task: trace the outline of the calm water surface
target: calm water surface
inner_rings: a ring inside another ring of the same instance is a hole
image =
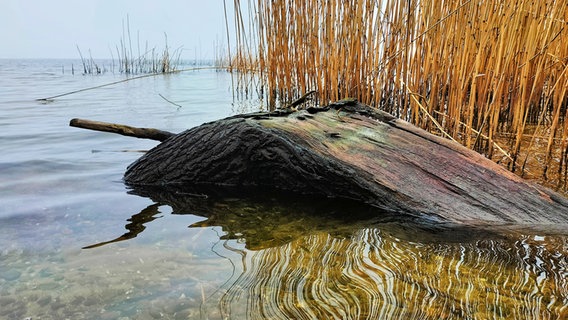
[[[260,101],[234,99],[228,73],[204,70],[140,79],[57,98],[47,104],[34,100],[119,80],[125,77],[108,73],[97,76],[71,75],[71,63],[77,68],[79,62],[51,60],[0,60],[0,279],[0,319],[426,319],[568,319],[568,234],[562,226],[553,228],[482,230],[458,228],[437,229],[353,205],[267,197],[252,199],[219,198],[199,199],[167,193],[144,197],[130,193],[121,180],[126,167],[156,142],[68,127],[70,118],[82,118],[156,128],[176,132],[237,113],[262,109]],[[160,95],[182,106],[178,107],[164,100]]]

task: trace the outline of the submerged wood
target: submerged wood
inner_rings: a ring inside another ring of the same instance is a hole
[[[568,223],[568,200],[553,191],[526,181],[473,151],[455,143],[428,133],[386,113],[372,109],[354,101],[342,101],[325,108],[313,108],[296,112],[277,112],[240,115],[204,124],[171,137],[151,150],[130,166],[124,176],[125,182],[134,189],[148,187],[174,187],[187,193],[226,188],[293,193],[318,197],[344,198],[359,201],[390,212],[402,213],[437,221],[480,224],[489,223],[524,223],[539,224]]]

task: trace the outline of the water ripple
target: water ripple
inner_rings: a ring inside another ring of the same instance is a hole
[[[354,238],[336,238],[324,233],[307,236],[282,246],[253,252],[247,260],[246,272],[227,290],[223,303],[227,315],[234,314],[239,306],[246,305],[246,315],[252,319],[438,319],[487,318],[503,319],[516,318],[553,318],[566,315],[567,287],[566,239],[561,237],[539,242],[525,236],[513,241],[487,239],[465,244],[423,244],[404,241],[383,233],[378,228],[361,229]]]

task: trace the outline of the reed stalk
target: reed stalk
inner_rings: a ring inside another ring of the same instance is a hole
[[[355,0],[351,1],[327,0],[248,1],[246,6],[234,0],[237,45],[231,66],[241,72],[254,72],[271,101],[289,101],[310,90],[317,90],[321,104],[342,98],[353,97],[431,131],[449,135],[453,139],[494,159],[500,159],[509,169],[522,174],[529,162],[539,169],[530,169],[540,177],[548,178],[554,172],[553,180],[566,187],[568,144],[568,126],[566,120],[568,109],[568,24],[568,7],[564,1],[548,0],[477,1],[409,0]],[[546,136],[546,141],[527,140],[527,134]],[[500,147],[510,156],[503,159]],[[244,28],[247,17],[250,27]]]
[[[132,46],[132,39],[130,29],[129,17],[127,14],[126,22],[122,22],[122,36],[120,40],[120,45],[116,45],[116,53],[118,61],[118,72],[128,75],[133,75],[151,73],[166,73],[175,72],[181,63],[181,52],[182,46],[170,52],[167,40],[167,34],[164,32],[165,45],[160,54],[156,54],[156,47],[149,49],[146,41],[145,51],[141,53],[140,46],[140,37],[138,31],[136,40],[137,46],[137,56],[135,56]],[[81,51],[77,45],[78,51],[82,62],[84,74],[99,74],[107,69],[100,67],[96,64],[89,51],[89,59],[84,58]],[[111,49],[111,69],[114,73],[114,57]]]

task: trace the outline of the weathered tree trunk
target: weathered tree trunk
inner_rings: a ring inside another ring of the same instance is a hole
[[[312,109],[284,114],[264,113],[241,115],[205,124],[171,137],[147,153],[129,167],[124,178],[126,183],[135,188],[147,186],[174,187],[193,192],[213,188],[232,188],[294,193],[357,200],[391,212],[403,213],[438,221],[481,224],[488,223],[568,223],[568,201],[551,190],[529,183],[482,156],[451,141],[434,136],[403,121],[355,102],[336,103],[325,109]]]

